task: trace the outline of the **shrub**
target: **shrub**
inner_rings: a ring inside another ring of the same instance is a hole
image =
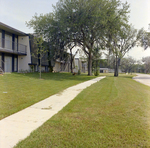
[[[99,76],[99,70],[97,68],[94,72],[95,77],[96,76]]]
[[[79,71],[78,69],[78,75],[82,74],[81,73],[80,69]]]

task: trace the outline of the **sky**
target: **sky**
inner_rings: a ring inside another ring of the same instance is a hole
[[[52,5],[54,5],[55,6],[58,1],[59,0],[0,0],[0,22],[1,22],[10,26],[23,32],[28,33],[33,33],[33,29],[27,27],[25,22],[26,22],[30,21],[35,14],[36,12],[39,16],[39,14],[45,14],[51,12],[53,12],[53,8]],[[130,14],[129,23],[132,24],[136,29],[140,29],[143,28],[148,31],[150,31],[150,29],[148,29],[148,24],[150,24],[150,0],[122,0],[120,1],[125,2],[127,1],[130,5],[130,11],[129,16]],[[146,50],[140,47],[136,47],[132,49],[131,50],[130,52],[125,55],[128,56],[132,56],[134,59],[139,60],[143,57],[148,56],[150,56],[150,48],[149,48]]]

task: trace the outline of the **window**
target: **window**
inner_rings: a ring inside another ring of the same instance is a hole
[[[15,35],[14,47],[14,50],[17,51],[17,47],[18,39]]]
[[[2,47],[2,32],[0,30],[0,47]]]
[[[5,34],[5,48],[13,50],[12,49],[12,36],[8,34]]]

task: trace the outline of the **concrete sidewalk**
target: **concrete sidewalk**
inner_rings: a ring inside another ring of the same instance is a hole
[[[137,73],[136,75],[138,75],[132,78],[137,81],[138,82],[139,82],[148,86],[150,86],[150,75],[146,74],[141,74]]]
[[[97,82],[106,77],[97,77],[97,78],[87,81],[71,87],[65,90],[64,91],[52,96],[29,107],[12,115],[1,120],[0,121],[0,148],[11,148],[17,144],[20,141],[24,139],[28,136],[30,135],[30,133],[36,129],[49,119],[55,114],[57,113],[72,100],[84,89],[92,84]]]

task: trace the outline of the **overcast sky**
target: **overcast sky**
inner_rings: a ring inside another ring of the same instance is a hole
[[[57,0],[0,0],[0,22],[2,22],[10,26],[26,33],[31,33],[34,31],[33,30],[26,27],[25,22],[30,20],[35,14],[35,13],[39,14],[44,13],[42,14],[48,13],[53,11],[53,9],[52,5],[57,5],[55,4],[59,1]],[[148,25],[150,22],[150,0],[122,0],[120,1],[125,2],[127,1],[130,5],[130,16],[129,23],[133,24],[136,29],[145,28],[143,29],[148,30]],[[136,47],[130,51],[127,55],[131,56],[136,59],[141,59],[141,58],[146,56],[150,56],[150,48],[148,48],[145,52],[143,48],[137,47],[139,48]]]

